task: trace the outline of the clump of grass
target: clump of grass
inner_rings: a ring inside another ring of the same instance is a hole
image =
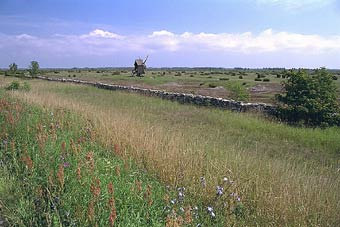
[[[226,87],[231,93],[231,98],[236,99],[234,100],[244,101],[248,101],[250,97],[250,95],[248,91],[241,83],[235,82],[231,82],[227,83]]]
[[[22,84],[18,81],[12,81],[6,88],[6,90],[17,90],[30,91],[31,89],[30,85],[25,80]]]

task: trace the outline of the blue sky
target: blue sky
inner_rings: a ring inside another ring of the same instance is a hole
[[[21,67],[26,67],[31,60],[37,60],[42,67],[85,67],[130,66],[136,57],[150,55],[148,65],[153,67],[180,66],[247,67],[319,67],[340,68],[340,0],[177,0],[112,1],[104,0],[0,0],[0,67],[7,67],[12,62],[16,62]]]

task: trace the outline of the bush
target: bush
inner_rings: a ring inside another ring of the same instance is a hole
[[[265,79],[264,77],[263,82],[270,82],[270,79],[266,78]]]
[[[12,81],[10,85],[6,87],[6,90],[18,90],[20,88],[20,84],[19,81]]]
[[[225,80],[226,81],[230,79],[228,78],[219,78],[219,80],[224,81]]]
[[[301,70],[295,72],[293,71],[286,74],[288,81],[284,82],[285,94],[276,96],[278,103],[279,101],[278,110],[278,116],[284,120],[293,123],[301,123],[314,126],[325,126],[340,125],[340,109],[337,100],[337,94],[336,92],[337,88],[333,81],[331,74],[327,72],[324,68],[317,70],[314,76],[309,75],[307,71]]]
[[[12,81],[10,85],[6,87],[6,90],[19,90],[30,91],[31,87],[30,86],[27,82],[24,82],[22,86],[19,81]]]
[[[243,79],[243,75],[242,77],[240,74],[239,79]]]
[[[262,79],[258,78],[253,79],[256,81],[262,81]]]
[[[122,73],[118,71],[114,71],[113,70],[112,75],[120,75]]]
[[[332,77],[333,80],[338,80],[338,77],[334,75]]]
[[[240,83],[236,82],[237,83],[233,83],[229,82],[226,86],[227,88],[231,93],[231,97],[236,100],[244,101],[248,101],[250,97],[248,90]]]

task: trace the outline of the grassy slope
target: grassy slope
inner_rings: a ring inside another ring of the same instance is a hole
[[[94,226],[92,225],[108,226],[111,209],[107,204],[110,198],[114,198],[116,217],[115,226],[164,226],[167,213],[163,209],[167,203],[162,200],[166,193],[165,187],[160,184],[154,179],[134,167],[131,161],[123,161],[97,144],[94,137],[96,132],[92,129],[90,124],[77,116],[61,110],[43,110],[34,106],[28,106],[15,100],[3,98],[4,94],[0,90],[0,116],[1,132],[0,136],[1,144],[1,157],[0,198],[3,214],[11,225],[32,226],[63,225]],[[92,184],[99,188],[99,196],[95,196],[91,190]],[[107,187],[111,181],[114,186],[114,195],[110,194]],[[90,205],[94,200],[94,212],[92,220],[89,213]],[[93,154],[94,166],[93,170],[89,158],[89,154]],[[62,178],[64,182],[60,183],[60,165],[63,170]],[[150,189],[150,195],[146,195],[148,186]],[[78,167],[81,178],[76,174]]]
[[[80,112],[93,120],[101,133],[102,141],[109,146],[111,142],[119,141],[128,157],[132,157],[142,167],[157,175],[159,179],[174,186],[186,185],[194,198],[200,198],[208,204],[214,204],[214,187],[219,184],[223,176],[227,176],[236,182],[229,192],[236,192],[242,199],[246,207],[246,224],[297,225],[335,225],[339,220],[337,213],[339,206],[339,177],[336,171],[339,160],[339,128],[332,128],[327,130],[294,128],[268,121],[256,116],[241,115],[225,111],[187,106],[158,99],[117,92],[110,92],[88,87],[33,81],[33,92],[26,96],[17,93],[16,95],[29,101],[48,106],[63,106]],[[205,176],[208,186],[206,190],[199,189],[199,176]]]

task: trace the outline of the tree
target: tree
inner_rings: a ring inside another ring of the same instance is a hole
[[[13,63],[9,65],[9,70],[10,74],[15,74],[18,68],[17,64],[15,63]]]
[[[285,94],[276,96],[278,103],[279,101],[278,110],[278,114],[281,119],[294,123],[298,123],[301,122],[308,125],[317,126],[340,125],[340,111],[339,104],[337,101],[337,88],[333,81],[332,76],[326,69],[322,68],[317,70],[313,76],[308,74],[306,70],[290,71],[286,73],[287,81],[283,83],[285,91]]]
[[[39,63],[36,61],[31,61],[31,63],[29,67],[29,72],[32,77],[36,77],[39,72]]]

